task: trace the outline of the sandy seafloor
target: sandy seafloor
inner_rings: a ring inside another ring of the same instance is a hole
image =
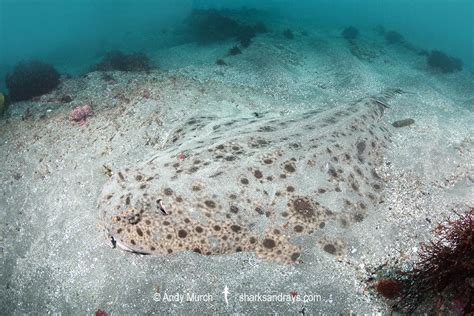
[[[0,305],[2,314],[44,313],[91,314],[100,309],[115,315],[138,314],[271,314],[336,314],[389,312],[389,303],[375,295],[365,281],[371,274],[371,268],[398,256],[414,261],[419,242],[428,240],[434,226],[454,210],[461,211],[474,204],[474,74],[468,70],[452,74],[439,74],[428,69],[424,57],[400,46],[387,46],[381,38],[366,30],[358,41],[371,60],[358,59],[350,53],[347,42],[339,36],[340,30],[316,31],[295,27],[293,40],[284,39],[279,28],[255,38],[253,44],[240,55],[224,57],[232,42],[209,46],[186,44],[163,49],[151,57],[160,67],[148,74],[111,72],[109,78],[98,72],[63,80],[59,88],[35,101],[14,104],[0,122],[1,236],[2,265]],[[383,200],[365,219],[346,230],[344,252],[340,257],[329,254],[318,245],[308,245],[299,265],[281,265],[260,260],[250,253],[206,257],[191,252],[170,256],[143,256],[112,249],[98,223],[97,197],[108,179],[103,166],[118,170],[152,156],[169,144],[170,131],[186,119],[205,112],[220,116],[273,112],[290,113],[321,107],[333,108],[361,98],[377,94],[385,89],[400,89],[405,92],[390,103],[382,122],[391,132],[391,142],[384,152],[384,163],[378,170],[384,181]],[[317,302],[239,302],[239,294],[288,294],[294,291],[301,295],[318,295]],[[214,300],[208,302],[155,302],[154,296],[158,289],[161,294],[210,294]],[[92,103],[95,113],[83,127],[67,119],[71,108]],[[392,121],[413,117],[415,124],[397,129],[391,126]],[[65,94],[74,100],[66,105],[57,101]],[[229,288],[229,303],[225,303],[223,293],[225,285]],[[215,60],[223,57],[228,66],[217,66]]]

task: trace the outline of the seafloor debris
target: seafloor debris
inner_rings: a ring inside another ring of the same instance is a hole
[[[351,41],[355,40],[358,36],[359,35],[359,31],[356,27],[352,26],[349,26],[344,29],[341,34],[346,40]]]
[[[242,52],[238,46],[233,46],[228,52],[228,56],[234,56],[240,54],[242,54]]]
[[[5,110],[5,98],[3,94],[1,92],[0,95],[0,117],[2,116]]]
[[[397,128],[404,127],[414,124],[416,122],[413,119],[409,118],[407,119],[399,120],[392,123],[392,127],[393,126]]]
[[[62,103],[68,103],[72,102],[73,98],[69,95],[64,95],[60,97],[59,97],[58,101]]]
[[[289,29],[285,29],[283,32],[283,36],[287,39],[293,39],[294,37],[294,36],[293,32]]]
[[[231,39],[235,39],[239,41],[240,45],[244,48],[248,47],[251,43],[253,38],[259,33],[263,33],[267,32],[267,28],[261,21],[253,25],[247,24],[235,19],[235,18],[227,15],[228,11],[220,10],[211,9],[207,10],[193,10],[184,22],[188,27],[187,33],[201,44],[206,44],[223,41]]]
[[[127,71],[132,72],[149,71],[152,67],[149,59],[147,55],[139,52],[130,54],[126,54],[120,51],[111,51],[106,54],[103,58],[101,62],[93,66],[92,70],[105,71]]]
[[[97,309],[95,313],[95,316],[108,316],[108,313],[106,311],[99,309]]]
[[[396,31],[388,31],[384,33],[385,41],[386,39],[387,44],[400,44],[404,42],[404,39],[402,35]]]

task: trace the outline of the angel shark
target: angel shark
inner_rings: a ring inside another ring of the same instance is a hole
[[[169,145],[150,159],[116,172],[104,186],[98,200],[102,224],[112,241],[127,250],[145,254],[165,255],[188,251],[206,255],[216,255],[242,251],[253,252],[260,258],[281,263],[297,263],[305,246],[297,240],[302,236],[310,236],[319,230],[343,229],[352,223],[362,221],[368,212],[379,202],[383,189],[382,179],[377,175],[376,166],[380,163],[384,147],[389,140],[389,130],[384,127],[381,119],[388,103],[401,91],[391,90],[374,97],[368,97],[340,107],[276,117],[221,118],[208,116],[188,118],[175,130]]]

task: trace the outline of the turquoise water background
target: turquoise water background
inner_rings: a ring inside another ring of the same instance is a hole
[[[0,90],[4,85],[3,78],[15,63],[23,59],[38,58],[54,64],[59,70],[73,75],[83,73],[107,51],[113,49],[121,49],[125,51],[144,51],[150,53],[164,46],[177,44],[170,40],[164,41],[161,35],[178,27],[193,8],[240,8],[244,6],[251,8],[263,9],[287,18],[289,24],[294,25],[298,20],[322,28],[343,28],[351,24],[362,29],[382,25],[387,29],[392,29],[401,33],[406,39],[419,47],[427,49],[440,49],[448,54],[462,59],[466,69],[474,70],[474,1],[470,0],[313,0],[301,1],[281,0],[275,1],[263,0],[259,1],[149,0],[0,0]]]

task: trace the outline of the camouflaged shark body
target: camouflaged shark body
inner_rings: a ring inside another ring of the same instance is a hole
[[[381,119],[387,103],[399,92],[391,91],[380,96],[363,99],[340,108],[291,115],[262,118],[249,117],[235,118],[199,117],[189,118],[176,130],[171,144],[152,159],[117,172],[104,187],[98,201],[102,222],[109,235],[116,241],[129,250],[141,253],[165,255],[190,250],[207,256],[245,251],[254,252],[261,258],[282,263],[297,262],[303,249],[297,237],[311,235],[320,229],[342,231],[354,222],[360,222],[380,199],[383,185],[375,169],[381,158],[383,148],[389,139],[389,131],[383,126]]]

